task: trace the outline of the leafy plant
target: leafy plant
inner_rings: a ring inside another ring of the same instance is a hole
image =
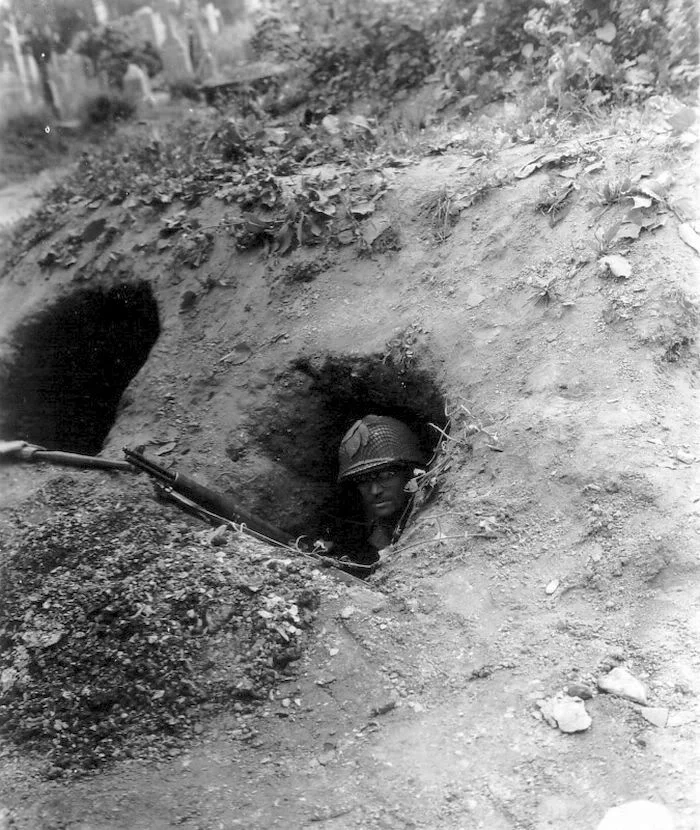
[[[82,121],[86,127],[107,125],[117,121],[123,121],[132,118],[136,111],[136,105],[130,100],[117,92],[104,92],[92,96],[85,101],[82,108]]]
[[[151,78],[162,70],[162,62],[159,54],[151,43],[140,41],[124,27],[115,22],[104,26],[99,25],[82,32],[78,36],[74,47],[76,52],[88,58],[95,76],[104,75],[110,84],[118,89],[122,88],[124,76],[130,63],[141,66]]]
[[[348,104],[360,96],[380,95],[391,99],[403,90],[415,87],[429,75],[433,68],[430,47],[425,29],[425,12],[415,0],[401,3],[376,3],[371,0],[326,0],[320,3],[313,0],[303,0],[291,7],[278,3],[259,21],[253,43],[259,54],[271,55],[280,60],[292,60],[306,64],[314,97],[331,109]]]
[[[192,81],[184,78],[171,82],[168,86],[168,91],[173,100],[184,99],[197,102],[201,99],[201,95],[197,85]]]

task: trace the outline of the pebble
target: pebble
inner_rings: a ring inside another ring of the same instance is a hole
[[[621,666],[614,668],[606,675],[598,679],[598,686],[601,691],[631,700],[638,703],[643,704],[647,704],[647,698],[646,691],[640,681],[625,668]]]
[[[353,614],[355,610],[353,606],[345,606],[340,613],[340,617],[343,619],[349,619]]]
[[[398,701],[395,699],[390,699],[384,703],[377,706],[373,708],[370,712],[370,717],[374,717],[386,714],[396,708]]]
[[[216,547],[225,545],[227,541],[228,528],[227,525],[221,525],[209,536],[209,544]]]
[[[589,686],[581,683],[569,683],[566,688],[566,693],[571,697],[577,697],[583,700],[587,700],[593,698],[593,692]]]
[[[669,710],[662,707],[643,707],[639,710],[643,718],[653,725],[662,728],[666,727],[669,719]]]
[[[595,830],[674,830],[675,824],[670,811],[663,805],[646,800],[638,800],[628,802],[608,810],[602,820]]]
[[[676,458],[680,461],[686,464],[692,464],[696,460],[694,456],[690,453],[683,450],[679,450],[676,454]]]
[[[545,719],[550,725],[558,727],[562,732],[573,733],[587,730],[591,725],[592,721],[582,700],[569,697],[547,699],[537,702]]]
[[[545,588],[545,593],[548,595],[552,595],[558,588],[560,583],[558,579],[554,579],[549,582]]]

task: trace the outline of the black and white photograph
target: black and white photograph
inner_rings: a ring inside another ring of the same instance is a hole
[[[0,830],[700,830],[700,4],[689,0],[0,0]]]

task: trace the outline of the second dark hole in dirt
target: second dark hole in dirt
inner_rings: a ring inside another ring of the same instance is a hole
[[[415,366],[398,366],[378,355],[369,357],[327,356],[321,360],[299,359],[279,379],[279,390],[274,405],[256,414],[255,441],[276,467],[276,474],[256,494],[255,509],[270,520],[296,534],[314,538],[342,538],[347,544],[360,543],[364,534],[359,507],[351,489],[342,489],[336,484],[338,446],[347,429],[358,419],[368,414],[389,415],[407,423],[418,436],[427,458],[431,457],[442,436],[431,424],[444,429],[447,424],[444,395],[430,372]]]
[[[48,448],[90,454],[99,452],[114,421],[120,398],[126,387],[145,362],[160,333],[157,303],[147,282],[123,284],[103,289],[84,289],[66,296],[44,311],[25,320],[14,331],[8,356],[0,367],[0,381],[4,390],[0,407],[0,437],[7,439],[22,439]]]

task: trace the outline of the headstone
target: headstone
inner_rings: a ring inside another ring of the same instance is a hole
[[[9,45],[12,51],[16,66],[16,70],[21,82],[24,92],[24,96],[27,101],[31,100],[30,83],[26,68],[22,47],[22,39],[13,18],[9,20],[5,22],[4,25],[8,33],[8,35],[5,42]]]
[[[213,36],[217,36],[220,31],[220,23],[221,13],[212,2],[208,2],[203,9],[203,13],[207,23],[209,30]]]
[[[26,107],[26,88],[19,76],[10,66],[3,64],[0,70],[0,124],[7,118]]]
[[[61,91],[58,85],[54,80],[50,79],[48,83],[51,90],[51,93],[55,107],[55,111],[59,114],[61,118],[66,117],[66,110]]]
[[[140,39],[146,42],[150,42],[154,47],[159,48],[165,39],[166,32],[162,19],[158,13],[154,11],[148,5],[137,10],[133,15],[134,25]]]
[[[167,32],[167,28],[161,15],[156,11],[154,11],[152,20],[156,39],[153,45],[160,49],[160,47],[166,38]]]
[[[109,19],[109,12],[106,3],[102,0],[93,0],[93,8],[97,21],[99,25],[105,25]]]
[[[37,87],[41,81],[38,67],[34,58],[32,55],[25,55],[25,64],[30,82]]]
[[[97,92],[99,88],[97,80],[89,75],[85,58],[75,52],[69,51],[63,54],[53,54],[48,66],[52,88],[63,119],[72,119],[77,117],[87,97]]]
[[[123,90],[125,97],[136,104],[140,103],[151,98],[151,92],[149,80],[145,71],[136,64],[130,63],[124,76],[123,81]]]
[[[200,80],[204,81],[214,77],[217,73],[217,68],[216,61],[211,51],[207,50],[203,54],[196,71],[197,76]]]
[[[184,79],[191,79],[194,74],[188,48],[176,29],[170,17],[167,24],[168,30],[165,39],[161,45],[160,52],[163,65],[163,72],[167,80],[171,82]]]

